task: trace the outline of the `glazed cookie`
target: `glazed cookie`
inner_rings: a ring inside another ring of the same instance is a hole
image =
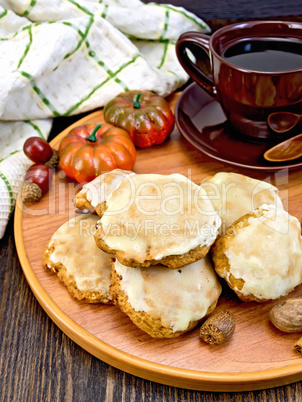
[[[86,214],[84,215],[79,215],[62,225],[53,235],[46,247],[43,256],[43,265],[45,269],[57,274],[59,278],[67,288],[69,292],[75,299],[82,300],[91,303],[112,303],[109,293],[109,287],[111,283],[110,273],[111,269],[110,255],[101,251],[95,244],[93,233],[96,223],[99,218],[95,215]]]
[[[123,181],[116,190],[111,193],[106,202],[105,211],[98,223],[95,235],[96,244],[104,251],[112,254],[124,265],[134,267],[145,267],[160,264],[176,269],[194,262],[204,257],[216,239],[220,224],[220,220],[204,190],[185,177],[179,174],[166,175],[152,174],[136,174]]]
[[[132,320],[135,325],[155,338],[170,338],[179,336],[193,329],[202,318],[214,311],[221,292],[221,287],[213,268],[207,257],[177,270],[171,270],[161,265],[149,268],[139,268],[135,269],[122,265],[116,260],[112,265],[112,284],[110,288],[110,294],[116,305]]]
[[[264,181],[257,180],[241,174],[224,172],[220,172],[215,175],[205,179],[201,184],[201,185],[206,191],[213,204],[214,208],[219,215],[222,221],[222,224],[220,230],[220,234],[224,234],[227,227],[239,218],[264,204],[271,204],[277,207],[283,209],[282,202],[278,194],[278,189],[271,184]]]
[[[241,217],[230,226],[227,234],[218,238],[212,249],[212,255],[215,269],[218,275],[225,279],[228,284],[236,293],[241,300],[248,301],[264,302],[276,299],[287,294],[302,282],[302,250],[301,227],[299,221],[282,209],[278,209],[271,205],[263,205],[252,212]]]
[[[134,172],[119,169],[115,169],[114,171],[108,172],[96,177],[95,179],[88,183],[84,184],[81,190],[77,194],[74,199],[74,206],[80,210],[92,212],[102,215],[102,208],[104,204],[111,192],[115,190],[125,178],[129,176],[134,174]]]

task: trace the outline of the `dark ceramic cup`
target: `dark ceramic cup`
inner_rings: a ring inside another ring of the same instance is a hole
[[[176,44],[177,57],[184,68],[194,81],[219,101],[230,123],[237,133],[257,138],[266,139],[278,135],[270,130],[267,124],[267,119],[270,114],[277,111],[289,111],[302,114],[302,23],[278,21],[251,21],[229,25],[218,30],[211,36],[195,32],[188,32],[181,35]],[[195,59],[194,63],[188,50],[192,52]]]

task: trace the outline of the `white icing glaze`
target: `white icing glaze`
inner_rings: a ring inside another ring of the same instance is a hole
[[[115,190],[126,177],[130,175],[134,175],[134,172],[119,169],[115,169],[114,171],[108,172],[96,177],[95,179],[90,182],[85,184],[79,193],[80,195],[84,195],[91,205],[95,208],[100,204],[106,201],[111,192]]]
[[[128,297],[129,302],[135,311],[144,311],[156,318],[160,318],[162,323],[168,328],[172,328],[173,332],[186,330],[190,322],[202,319],[211,305],[218,300],[221,293],[221,286],[211,264],[207,258],[205,258],[186,266],[178,270],[171,270],[160,265],[150,268],[134,268],[126,267],[116,260],[115,265],[115,269],[118,274],[122,276],[121,286],[123,290]]]
[[[110,257],[112,256],[104,252],[97,247],[93,235],[96,223],[99,217],[95,215],[88,215],[79,215],[62,225],[53,235],[50,242],[50,247],[55,246],[54,252],[50,256],[50,261],[54,263],[61,263],[65,266],[68,276],[72,277],[80,291],[102,292],[103,295],[109,298],[109,287],[111,282],[110,275],[111,268]]]
[[[206,191],[217,213],[218,213],[222,220],[221,231],[226,228],[236,220],[247,213],[259,207],[264,204],[272,204],[279,208],[283,209],[282,201],[277,193],[278,189],[271,184],[264,181],[257,180],[241,174],[224,172],[220,172],[215,175],[204,180],[201,185]]]
[[[159,260],[168,255],[181,255],[200,245],[209,246],[215,241],[221,221],[208,198],[204,190],[185,177],[179,174],[166,175],[150,174],[136,174],[123,181],[117,189],[111,193],[107,200],[107,209],[100,220],[104,234],[103,239],[111,249],[124,251],[129,258],[133,258],[139,262],[152,259]]]
[[[299,222],[295,217],[291,216],[284,210],[278,209],[271,205],[264,205],[259,209],[264,211],[262,218],[249,218],[248,225],[237,230],[236,235],[232,240],[225,254],[229,261],[230,271],[223,276],[228,280],[231,273],[235,278],[241,278],[246,282],[240,292],[246,295],[254,294],[258,299],[275,299],[286,294],[291,290],[302,282],[302,248],[301,227]]]

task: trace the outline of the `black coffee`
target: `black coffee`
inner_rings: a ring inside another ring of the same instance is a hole
[[[256,71],[275,72],[302,68],[302,41],[282,39],[249,39],[247,40],[243,40],[226,49],[222,55],[223,58],[236,66]]]

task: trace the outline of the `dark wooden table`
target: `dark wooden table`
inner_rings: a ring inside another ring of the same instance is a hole
[[[68,338],[51,320],[41,308],[30,289],[22,272],[15,246],[12,216],[4,237],[0,242],[0,401],[133,401],[281,401],[302,401],[302,381],[289,385],[260,391],[233,393],[221,393],[186,390],[162,385],[135,377],[112,367],[92,356]],[[302,20],[302,2],[295,0],[269,1],[257,0],[253,1],[197,0],[174,0],[170,3],[184,7],[205,19],[213,29],[237,19],[281,17],[285,19]],[[71,123],[70,119],[62,120],[58,119],[55,124],[51,136],[54,136]]]

